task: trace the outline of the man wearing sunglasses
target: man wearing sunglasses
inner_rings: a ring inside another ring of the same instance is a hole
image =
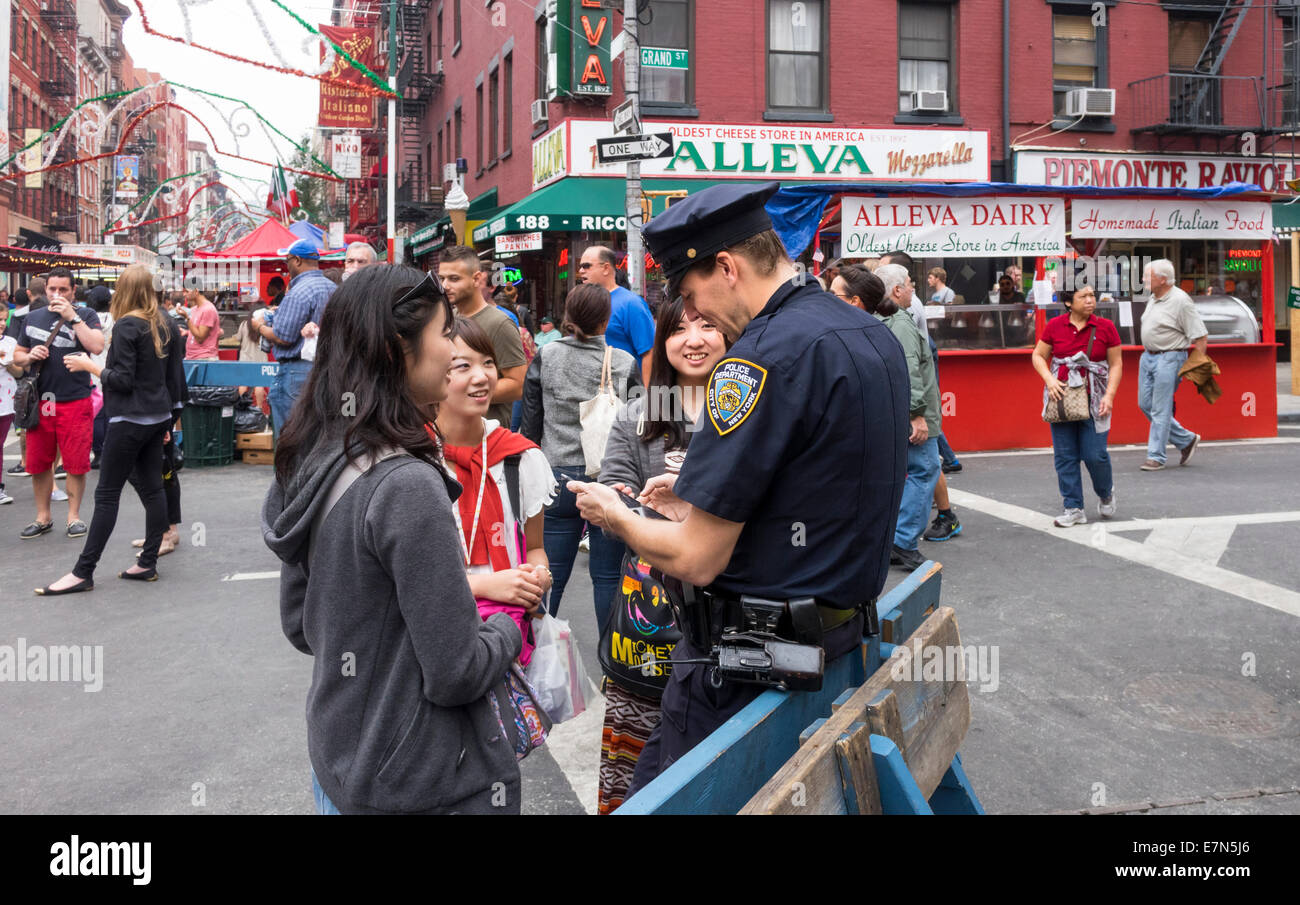
[[[619,285],[616,277],[617,255],[606,246],[591,246],[583,252],[579,265],[579,280],[601,286],[610,293],[611,313],[604,337],[609,346],[627,351],[640,364],[643,381],[648,386],[651,356],[655,335],[654,319],[645,300]]]
[[[322,324],[325,306],[336,285],[319,271],[319,252],[313,243],[305,239],[301,239],[283,251],[290,281],[271,327],[261,321],[250,321],[250,325],[256,334],[273,345],[279,369],[268,395],[273,415],[273,435],[276,442],[309,375],[312,363],[302,358],[303,328],[307,323]]]

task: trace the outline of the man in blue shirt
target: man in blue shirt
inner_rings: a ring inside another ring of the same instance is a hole
[[[610,293],[611,313],[605,336],[606,343],[611,347],[624,350],[640,363],[644,386],[648,385],[652,350],[655,337],[654,319],[645,300],[617,284],[616,277],[616,254],[605,246],[592,246],[584,251],[579,264],[579,280],[602,286]]]
[[[336,285],[319,270],[319,252],[310,240],[301,239],[282,252],[290,278],[289,284],[271,327],[255,316],[251,323],[255,333],[272,344],[279,367],[277,375],[268,395],[273,415],[273,434],[276,441],[287,420],[297,398],[307,380],[312,363],[302,358],[303,337],[302,330],[308,323],[321,324],[326,304]]]

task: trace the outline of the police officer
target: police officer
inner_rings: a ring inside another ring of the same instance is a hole
[[[652,220],[643,231],[646,243],[690,317],[705,317],[734,343],[709,379],[706,402],[680,476],[654,478],[641,493],[641,502],[681,521],[649,520],[632,513],[613,490],[596,483],[570,482],[587,521],[612,531],[661,571],[706,589],[712,600],[736,602],[742,594],[778,601],[815,598],[826,661],[857,649],[863,633],[862,611],[882,590],[906,466],[909,378],[901,346],[877,318],[841,302],[793,266],[763,207],[779,185],[712,186],[692,195]],[[764,690],[760,685],[717,680],[709,665],[675,665],[662,699],[662,719],[640,757],[629,797]],[[709,657],[710,640],[683,628],[685,636],[673,652],[674,661]]]

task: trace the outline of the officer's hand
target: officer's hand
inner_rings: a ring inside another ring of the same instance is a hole
[[[675,494],[674,489],[677,476],[666,473],[649,479],[637,499],[643,505],[674,521],[684,521],[693,507]]]
[[[604,485],[594,482],[569,481],[566,487],[576,495],[576,501],[581,517],[590,524],[602,528],[612,527],[610,519],[607,514],[625,508],[616,491]]]
[[[912,430],[909,438],[909,442],[914,445],[919,445],[925,443],[928,439],[928,428],[925,419],[922,414],[911,419],[911,424]]]

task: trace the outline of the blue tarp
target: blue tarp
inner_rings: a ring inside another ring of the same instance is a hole
[[[765,205],[774,227],[792,257],[800,256],[813,240],[827,204],[835,196],[841,194],[883,197],[897,195],[921,195],[959,197],[1001,195],[1046,195],[1070,197],[1181,197],[1206,200],[1262,192],[1257,185],[1233,182],[1223,186],[1198,189],[1166,188],[1103,188],[1088,186],[1067,187],[1001,183],[966,183],[956,184],[934,183],[841,183],[785,184]]]
[[[327,251],[325,231],[306,220],[296,220],[289,226],[289,230],[301,239],[307,239],[315,244],[319,251]]]

